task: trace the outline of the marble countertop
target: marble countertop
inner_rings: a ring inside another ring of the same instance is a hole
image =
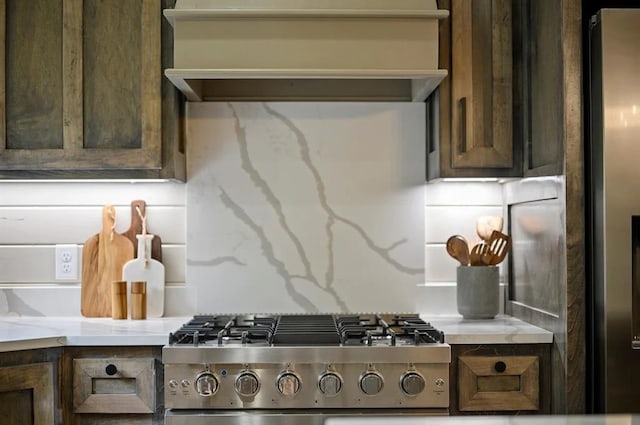
[[[0,352],[60,346],[137,346],[147,345],[160,346],[168,343],[168,335],[190,319],[190,317],[171,317],[142,320],[114,320],[109,318],[0,316]],[[470,321],[457,317],[433,316],[421,316],[445,333],[445,342],[452,344],[498,344],[521,343],[552,343],[552,333],[508,316],[500,316],[493,320]]]
[[[168,341],[168,335],[190,319],[189,317],[171,317],[142,320],[114,320],[110,318],[58,317],[39,317],[8,316],[0,318],[0,351],[8,351],[59,346],[140,346],[148,345],[157,346],[165,345]]]
[[[466,320],[459,316],[435,316],[421,315],[422,319],[429,322],[438,329],[445,333],[445,342],[452,344],[509,344],[548,343],[553,342],[553,333],[510,316],[499,316],[491,320]]]
[[[537,425],[541,424],[550,425],[640,425],[640,416],[634,415],[559,415],[547,416],[543,415],[537,416],[475,416],[453,417],[381,417],[375,418],[371,417],[363,418],[329,418],[324,424],[329,425],[451,425]]]

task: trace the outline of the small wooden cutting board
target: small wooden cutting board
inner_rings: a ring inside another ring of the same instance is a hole
[[[102,229],[100,233],[93,236],[86,241],[83,250],[83,256],[81,288],[81,314],[86,317],[111,317],[111,282],[122,279],[122,269],[125,263],[134,258],[134,246],[129,239],[115,232],[115,208],[109,204],[103,208],[102,217]]]
[[[125,232],[121,234],[128,238],[134,246],[134,257],[137,258],[137,247],[138,243],[136,235],[141,234],[143,229],[142,220],[136,209],[138,207],[142,216],[146,216],[146,204],[144,200],[135,200],[131,202],[131,223],[129,229]],[[151,243],[152,244],[150,257],[162,263],[162,245],[161,238],[156,234],[149,230],[147,225],[146,233],[155,235]]]

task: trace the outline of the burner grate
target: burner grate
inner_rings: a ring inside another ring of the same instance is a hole
[[[338,315],[293,315],[227,316],[201,315],[196,316],[174,333],[169,334],[169,343],[173,345],[197,345],[206,343],[219,345],[236,344],[257,344],[279,346],[297,346],[384,345],[388,346],[444,343],[444,334],[436,329],[429,323],[425,322],[416,315],[356,315],[352,314]]]
[[[334,317],[330,315],[282,315],[279,320],[272,341],[273,345],[339,345],[341,341],[339,336]]]

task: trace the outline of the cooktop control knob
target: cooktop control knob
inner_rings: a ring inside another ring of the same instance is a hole
[[[219,384],[218,380],[212,372],[201,372],[196,378],[195,383],[196,392],[200,395],[204,397],[213,396],[217,392]]]
[[[236,392],[241,396],[253,396],[258,393],[259,387],[259,382],[258,378],[255,373],[251,372],[243,372],[238,375],[235,382]]]
[[[293,396],[299,391],[301,384],[300,378],[296,374],[292,372],[284,372],[278,376],[277,381],[277,387],[280,393],[285,396]]]
[[[340,391],[342,387],[343,382],[341,377],[337,373],[333,372],[326,372],[320,376],[318,383],[320,391],[324,394],[328,396],[333,396],[337,395]]]
[[[401,378],[401,387],[404,393],[408,395],[417,395],[423,391],[425,387],[425,381],[423,377],[418,373],[413,371],[408,371],[403,374]]]
[[[363,392],[368,395],[376,395],[382,390],[384,383],[383,377],[377,372],[373,371],[368,371],[361,376],[360,381],[360,387]]]

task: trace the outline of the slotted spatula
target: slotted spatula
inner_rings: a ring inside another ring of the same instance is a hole
[[[493,231],[490,239],[488,243],[488,249],[482,256],[482,262],[486,265],[496,265],[503,261],[509,251],[511,244],[511,237],[499,231]]]
[[[475,245],[474,245],[470,253],[469,261],[471,266],[485,266],[484,262],[482,260],[483,255],[487,253],[489,246],[483,241]]]

